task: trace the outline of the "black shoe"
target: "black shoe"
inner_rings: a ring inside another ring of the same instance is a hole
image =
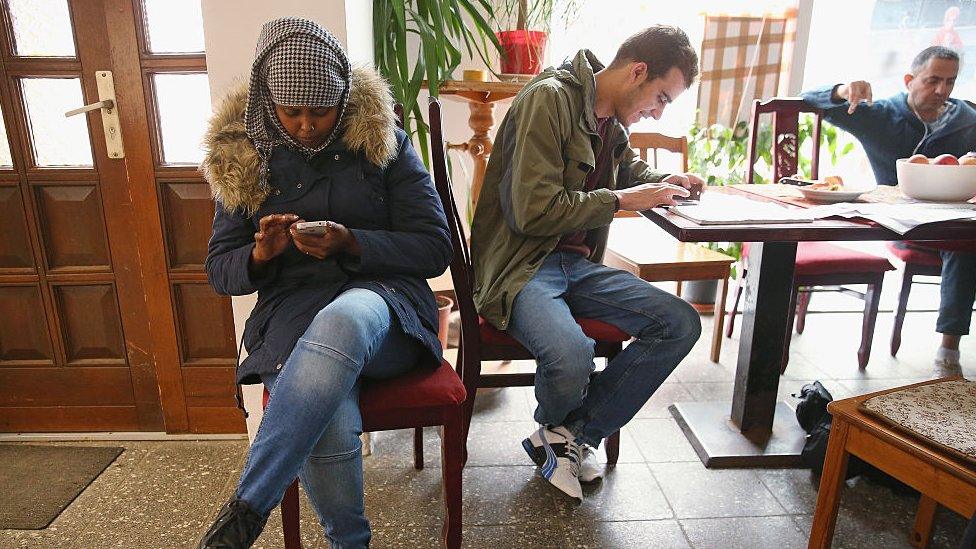
[[[246,502],[238,498],[234,497],[221,508],[214,522],[200,541],[198,549],[246,549],[251,547],[264,528],[267,518],[261,516],[249,507]]]

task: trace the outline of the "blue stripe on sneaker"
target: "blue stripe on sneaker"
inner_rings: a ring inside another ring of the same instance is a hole
[[[543,446],[546,452],[547,458],[542,468],[541,473],[544,478],[550,479],[557,465],[556,456],[548,441],[544,431],[545,427],[543,425],[539,430],[539,434],[543,443]]]

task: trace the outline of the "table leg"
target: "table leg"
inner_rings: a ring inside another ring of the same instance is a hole
[[[934,519],[938,504],[934,499],[924,494],[921,494],[912,533],[911,543],[915,548],[923,549],[927,547],[931,537]]]
[[[710,360],[714,363],[719,362],[722,342],[722,336],[725,314],[725,304],[727,297],[729,279],[727,273],[724,279],[720,281],[718,293],[716,300],[714,314],[714,320]]]
[[[469,127],[475,132],[468,143],[468,151],[473,161],[473,169],[471,191],[472,212],[476,206],[483,182],[487,163],[492,150],[492,144],[489,133],[494,123],[493,113],[494,109],[494,103],[480,103],[470,102]]]
[[[820,480],[816,507],[808,545],[808,549],[828,549],[831,545],[840,501],[841,489],[844,483],[849,454],[846,450],[846,446],[849,429],[849,424],[845,421],[835,420],[831,427],[824,467]]]
[[[671,407],[671,411],[705,465],[715,467],[797,466],[806,434],[796,421],[794,412],[785,402],[777,402],[777,392],[782,363],[795,261],[796,243],[790,242],[755,243],[750,250],[738,360],[732,402],[710,402],[676,403]]]

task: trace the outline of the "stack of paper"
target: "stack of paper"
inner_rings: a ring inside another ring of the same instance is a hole
[[[669,209],[674,213],[703,225],[727,225],[812,222],[815,218],[808,209],[786,207],[777,203],[754,200],[746,197],[719,193],[704,193],[698,204],[673,206]]]

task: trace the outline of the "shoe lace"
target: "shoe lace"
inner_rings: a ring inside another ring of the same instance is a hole
[[[574,476],[578,477],[583,459],[583,448],[573,440],[569,440],[566,444],[566,452],[570,462],[570,470],[573,475]]]

